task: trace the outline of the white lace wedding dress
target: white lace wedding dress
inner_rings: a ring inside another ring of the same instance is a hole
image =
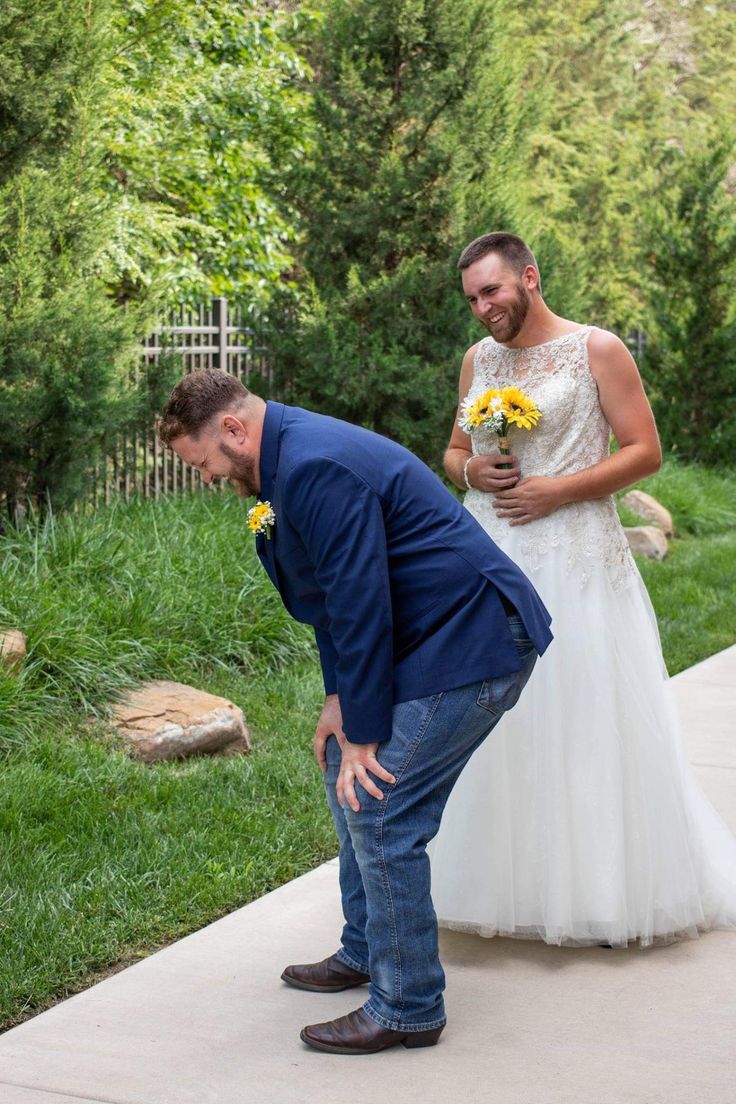
[[[736,927],[736,841],[703,795],[686,760],[668,685],[654,613],[610,497],[563,506],[548,517],[516,528],[494,514],[491,495],[470,490],[464,504],[503,550],[527,573],[553,616],[554,642],[538,664],[520,701],[473,756],[451,795],[438,836],[430,846],[433,899],[441,926],[488,936],[500,934],[544,939],[551,943],[626,945],[629,940],[652,941],[714,927]],[[512,429],[511,448],[525,475],[562,475],[588,467],[608,456],[610,432],[587,361],[589,326],[547,343],[526,349],[509,349],[488,338],[479,344],[470,394],[474,397],[490,387],[520,386],[536,401],[544,416],[532,431]],[[479,429],[472,440],[475,452],[497,451],[497,436]]]

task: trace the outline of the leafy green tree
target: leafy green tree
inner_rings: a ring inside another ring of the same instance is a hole
[[[250,0],[94,0],[6,1],[0,14],[0,294],[0,495],[10,509],[24,497],[65,505],[79,493],[91,464],[111,445],[116,432],[149,409],[161,382],[134,371],[140,342],[162,302],[218,293],[239,293],[255,305],[265,302],[289,262],[290,216],[268,184],[300,152],[304,67],[284,35],[304,20]]]
[[[627,333],[635,326],[648,330],[647,302],[642,290],[647,262],[646,234],[641,213],[662,201],[667,174],[662,175],[669,148],[688,141],[692,149],[719,119],[732,117],[736,104],[736,37],[732,0],[692,0],[655,0],[642,6],[629,0],[569,0],[521,7],[528,83],[539,90],[542,103],[528,138],[527,169],[519,231],[534,243],[545,278],[545,293],[554,310]]]
[[[642,368],[651,391],[652,401],[664,447],[686,460],[733,465],[736,455],[736,425],[733,418],[736,392],[736,211],[734,203],[733,175],[736,147],[732,131],[717,128],[703,147],[689,152],[671,146],[667,165],[661,165],[661,177],[666,183],[657,203],[649,206],[647,243],[650,259],[650,283],[648,289],[648,315],[650,322]]]
[[[38,6],[29,0],[8,0],[0,24],[0,68],[5,76],[1,101],[8,155],[0,177],[0,501],[11,510],[25,498],[67,504],[78,492],[96,452],[125,417],[131,397],[125,372],[135,354],[136,313],[116,310],[108,297],[102,269],[116,214],[102,192],[102,151],[98,123],[106,95],[105,58],[113,14],[112,5],[101,0],[94,5],[77,0]]]
[[[545,5],[523,4],[519,11],[524,44],[525,86],[534,89],[538,98],[536,114],[527,133],[525,149],[520,151],[526,162],[517,231],[533,245],[542,271],[545,295],[551,307],[564,315],[624,332],[642,317],[638,275],[639,257],[636,213],[639,202],[651,186],[642,139],[640,108],[639,63],[647,49],[634,21],[639,7],[630,0],[570,0],[564,4],[557,0]]]
[[[301,86],[308,72],[290,41],[309,20],[308,12],[291,13],[251,0],[117,0],[115,24],[116,49],[109,60],[113,90],[106,132],[107,190],[119,200],[121,217],[110,251],[110,280],[119,299],[140,298],[152,286],[174,301],[217,295],[236,295],[262,307],[292,261],[288,247],[293,235],[291,211],[277,187],[281,174],[303,153],[303,123],[307,94]]]
[[[315,74],[311,156],[295,166],[284,184],[294,195],[302,233],[296,276],[303,296],[297,321],[287,312],[275,320],[275,329],[284,331],[274,350],[277,387],[297,400],[395,437],[432,462],[438,461],[449,432],[459,361],[467,330],[467,309],[460,294],[455,262],[465,234],[469,188],[496,175],[502,178],[522,112],[512,58],[495,31],[507,14],[501,0],[325,0],[319,7],[321,20],[304,49]],[[504,191],[499,188],[496,217],[501,220]]]

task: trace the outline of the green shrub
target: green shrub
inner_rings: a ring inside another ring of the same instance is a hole
[[[221,669],[245,674],[274,672],[313,654],[312,633],[289,618],[271,584],[257,563],[252,538],[246,528],[243,506],[233,495],[212,493],[152,502],[121,503],[86,515],[49,516],[6,535],[0,543],[0,624],[19,628],[28,636],[28,663],[20,678],[6,675],[0,682],[0,749],[15,746],[27,739],[38,723],[56,724],[60,709],[81,716],[104,712],[104,707],[121,689],[145,678],[191,679],[199,672]]]
[[[736,474],[728,470],[721,471],[700,466],[680,464],[672,460],[666,460],[659,472],[635,485],[653,496],[672,513],[676,534],[682,536],[689,534],[700,536],[724,534],[736,530]],[[641,525],[642,520],[621,507],[620,513],[626,525]]]

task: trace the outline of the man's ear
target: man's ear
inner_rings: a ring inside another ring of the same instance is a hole
[[[523,278],[527,288],[531,290],[539,287],[539,275],[537,269],[532,265],[527,265],[524,271]]]
[[[247,439],[247,432],[244,424],[237,416],[227,413],[222,416],[220,424],[221,432],[235,443],[241,444]]]

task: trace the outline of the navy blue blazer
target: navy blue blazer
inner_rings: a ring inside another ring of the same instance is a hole
[[[551,641],[549,614],[526,576],[497,546],[443,484],[417,457],[395,442],[345,422],[272,401],[267,403],[260,458],[261,501],[270,501],[276,517],[269,537],[257,536],[257,553],[292,617],[314,626],[326,693],[339,695],[345,733],[352,743],[384,742],[390,738],[392,705],[518,670],[520,664],[498,591],[514,605],[540,655]]]

